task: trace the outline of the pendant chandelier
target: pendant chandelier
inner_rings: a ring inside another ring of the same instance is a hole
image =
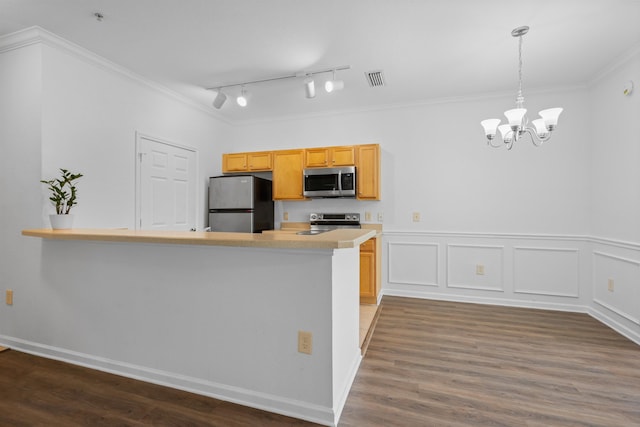
[[[529,30],[529,26],[523,26],[515,29],[510,33],[514,37],[518,37],[519,41],[519,75],[518,73],[519,85],[516,100],[516,108],[505,111],[508,124],[500,125],[500,119],[488,119],[481,122],[487,138],[487,144],[494,148],[498,148],[504,145],[510,150],[515,142],[521,139],[525,134],[529,136],[534,146],[539,146],[550,139],[551,135],[557,124],[559,115],[564,110],[561,108],[556,108],[546,109],[539,112],[540,118],[532,121],[530,126],[528,120],[525,115],[527,111],[524,107],[524,98],[522,92],[522,38]],[[501,133],[503,143],[495,141],[497,130]]]

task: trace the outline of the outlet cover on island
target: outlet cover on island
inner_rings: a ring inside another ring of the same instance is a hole
[[[312,354],[312,333],[305,331],[298,331],[298,352],[308,354]]]

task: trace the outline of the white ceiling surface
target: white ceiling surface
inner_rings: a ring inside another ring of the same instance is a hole
[[[640,0],[185,0],[0,0],[0,35],[37,25],[193,100],[230,121],[238,122],[421,103],[451,98],[480,96],[492,93],[515,93],[517,86],[517,39],[509,35],[513,28],[523,25],[532,27],[523,44],[523,73],[525,98],[528,90],[583,86],[612,64],[640,47]],[[351,69],[337,74],[345,83],[344,91],[328,94],[321,88],[327,75],[316,76],[317,97],[306,100],[301,78],[247,86],[252,95],[248,108],[241,108],[233,101],[240,88],[230,88],[227,102],[220,111],[210,105],[216,93],[203,88],[224,84],[275,77],[350,64]],[[387,86],[370,89],[364,72],[383,69]],[[93,12],[101,12],[105,19],[98,23]]]

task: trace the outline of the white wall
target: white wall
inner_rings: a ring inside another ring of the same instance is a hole
[[[592,233],[597,236],[635,242],[640,242],[640,166],[640,51],[628,59],[628,60],[601,77],[590,89],[590,129],[592,137],[591,149],[593,161],[591,173],[592,187],[592,202],[590,208],[592,215]],[[623,96],[623,86],[627,80],[635,80],[635,92],[630,96]]]
[[[8,334],[16,336],[27,336],[40,325],[33,314],[37,313],[40,297],[38,290],[41,242],[28,240],[20,235],[20,230],[40,224],[42,202],[40,198],[41,184],[41,145],[42,49],[40,45],[33,44],[19,49],[0,49],[0,132],[0,146],[2,150],[0,157],[0,259],[0,291],[3,296],[6,289],[14,289],[14,306],[0,305],[0,334]]]
[[[590,119],[592,167],[591,173],[592,195],[590,210],[592,214],[591,228],[595,241],[588,256],[592,263],[592,289],[593,295],[592,314],[640,343],[640,135],[640,94],[637,87],[640,82],[640,48],[601,76],[591,87],[589,103],[591,110]],[[635,80],[636,90],[631,96],[623,96],[623,86],[629,80]],[[613,290],[609,290],[609,280],[613,281]]]
[[[3,154],[0,158],[0,199],[2,224],[0,228],[0,291],[14,289],[14,306],[0,305],[0,334],[43,343],[42,324],[54,325],[57,313],[49,304],[55,292],[47,286],[41,275],[41,241],[20,236],[21,229],[49,227],[47,214],[53,212],[46,189],[38,180],[56,175],[61,166],[86,175],[79,181],[79,204],[75,209],[77,227],[133,227],[135,214],[134,194],[135,184],[135,137],[136,131],[195,148],[199,156],[200,211],[198,217],[200,227],[205,227],[205,205],[208,176],[218,174],[220,170],[218,139],[225,139],[230,127],[200,110],[145,83],[136,76],[48,33],[34,28],[0,39],[0,138]]]
[[[567,91],[553,94],[527,96],[527,107],[534,112],[546,107],[563,106],[566,110],[551,142],[539,149],[522,142],[511,151],[488,149],[479,121],[484,118],[498,116],[513,105],[513,96],[485,100],[452,102],[368,112],[340,114],[326,117],[245,125],[237,129],[233,143],[224,148],[234,151],[317,146],[380,143],[382,151],[382,202],[335,201],[321,200],[283,203],[282,209],[289,212],[291,221],[307,220],[310,212],[328,210],[370,211],[383,213],[385,229],[518,233],[587,233],[589,224],[589,188],[585,184],[589,178],[589,132],[584,126],[588,116],[586,91]],[[412,212],[421,212],[421,223],[411,222]]]
[[[138,132],[177,144],[194,148],[198,153],[198,229],[206,226],[206,189],[208,176],[220,174],[219,141],[225,139],[230,127],[201,110],[182,102],[134,78],[129,78],[119,69],[99,58],[87,57],[87,52],[61,48],[57,45],[45,45],[43,49],[43,104],[42,151],[43,173],[45,177],[55,176],[60,166],[86,175],[78,182],[79,204],[73,209],[76,216],[75,227],[123,227],[134,228],[135,204],[135,136]]]

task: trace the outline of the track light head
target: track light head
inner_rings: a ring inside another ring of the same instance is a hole
[[[305,86],[306,98],[310,98],[308,99],[314,98],[316,94],[315,89],[315,83],[313,79],[310,78],[305,80]]]
[[[335,75],[336,75],[336,71],[334,69],[332,79],[325,82],[325,88],[326,92],[330,93],[336,91],[342,90],[344,87],[344,81],[340,80],[336,80]]]
[[[249,96],[247,92],[245,90],[244,86],[243,86],[240,94],[236,99],[237,104],[242,107],[246,107],[248,104],[248,100]]]
[[[344,81],[340,80],[328,80],[325,84],[325,90],[329,93],[336,91],[342,90],[344,87]]]
[[[218,90],[217,94],[213,102],[213,106],[217,109],[219,109],[223,106],[227,99],[227,96],[220,90]]]

